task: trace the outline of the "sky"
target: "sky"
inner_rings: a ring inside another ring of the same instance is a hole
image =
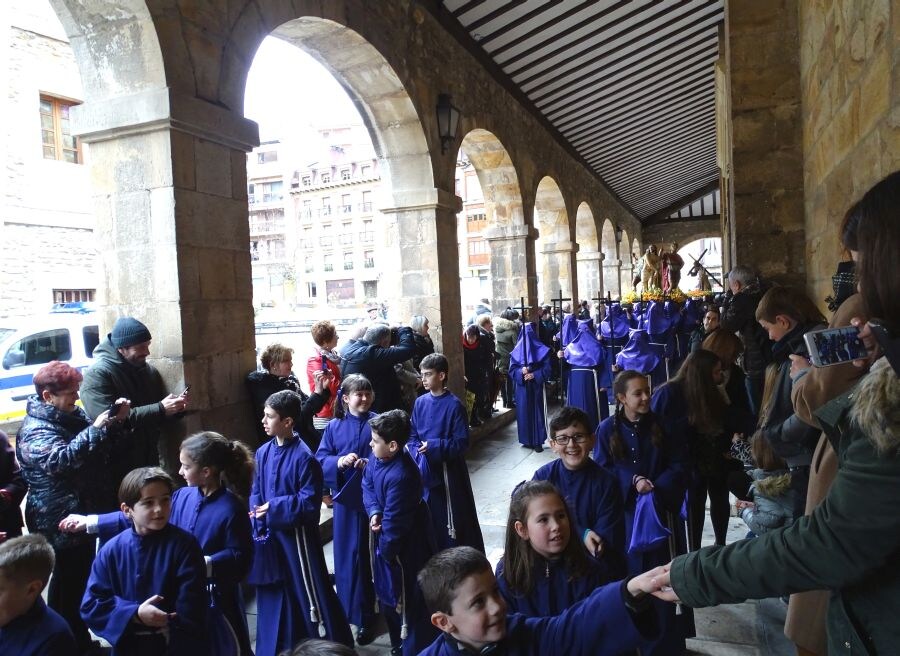
[[[257,52],[249,72],[245,94],[245,116],[257,122],[260,127],[260,138],[264,141],[293,138],[305,139],[312,126],[344,124],[362,124],[361,118],[346,93],[331,74],[310,56],[297,47],[272,36],[265,38]]]

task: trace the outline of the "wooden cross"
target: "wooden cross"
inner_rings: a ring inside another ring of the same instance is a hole
[[[554,307],[554,308],[558,306],[560,311],[560,316],[562,319],[562,306],[564,301],[571,301],[574,299],[568,298],[564,298],[562,295],[561,287],[559,291],[559,296],[556,298],[551,298],[551,303]]]

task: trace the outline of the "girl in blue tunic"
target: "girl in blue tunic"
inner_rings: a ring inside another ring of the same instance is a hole
[[[253,455],[243,443],[229,440],[217,433],[209,431],[190,436],[182,443],[179,457],[181,465],[179,472],[188,485],[173,492],[170,523],[193,534],[199,543],[204,557],[208,582],[215,585],[215,600],[233,631],[242,656],[253,656],[240,584],[248,572],[253,551],[249,519],[245,510],[254,468]],[[70,515],[60,523],[60,528],[69,532],[99,533],[101,545],[131,525],[121,511],[99,515]]]
[[[505,554],[497,565],[496,576],[500,591],[507,603],[508,612],[533,617],[556,616],[588,595],[605,582],[604,569],[599,563],[589,557],[580,540],[572,538],[573,521],[566,503],[559,491],[552,483],[545,481],[528,481],[519,485],[513,492],[507,526]]]
[[[376,602],[368,550],[368,519],[362,501],[361,483],[364,469],[371,455],[371,431],[368,422],[375,414],[370,409],[374,400],[374,392],[370,381],[362,375],[350,374],[343,381],[337,395],[334,418],[326,427],[316,457],[322,468],[326,487],[335,491],[334,504],[334,541],[335,582],[338,597],[350,623],[357,627],[356,643],[363,645],[371,643],[375,636],[373,626],[376,614]]]
[[[684,551],[683,527],[678,517],[687,484],[687,452],[679,434],[669,434],[665,432],[650,409],[650,391],[647,377],[638,371],[626,370],[616,376],[613,387],[617,403],[615,414],[598,427],[594,459],[618,478],[625,509],[625,545],[630,544],[638,495],[652,494],[662,523],[668,524],[673,533],[671,541],[649,551],[627,554],[628,574],[635,575],[668,562],[679,551]],[[660,637],[642,648],[641,654],[676,655],[685,653],[685,638],[692,634],[692,621],[686,608],[680,622],[676,617],[676,606],[655,600],[661,631]]]

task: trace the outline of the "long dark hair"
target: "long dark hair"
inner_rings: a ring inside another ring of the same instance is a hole
[[[677,374],[666,383],[666,385],[679,385],[687,406],[688,423],[701,434],[710,435],[717,435],[722,432],[727,405],[712,378],[712,372],[716,365],[722,364],[717,354],[701,349],[689,354],[682,364]]]
[[[533,574],[534,565],[537,555],[532,546],[519,536],[515,526],[516,522],[527,523],[529,503],[535,498],[550,495],[558,497],[568,517],[570,528],[570,537],[561,557],[567,570],[572,579],[588,575],[588,559],[579,536],[572,534],[575,524],[568,505],[559,490],[549,481],[527,481],[522,483],[513,491],[507,524],[505,552],[503,559],[503,575],[511,590],[520,595],[527,595],[531,593],[534,585]]]
[[[859,220],[857,229],[858,259],[856,270],[859,282],[859,288],[868,316],[882,319],[895,331],[900,330],[900,275],[897,275],[896,254],[897,245],[900,241],[900,222],[897,218],[897,208],[900,203],[900,171],[895,171],[873,186],[858,203]]]
[[[349,413],[349,409],[343,400],[343,396],[359,391],[367,391],[372,392],[374,397],[374,390],[372,385],[368,378],[360,374],[350,374],[342,380],[341,385],[335,396],[334,416],[338,419],[343,419]]]
[[[635,370],[624,370],[618,374],[614,380],[613,387],[616,404],[613,421],[613,430],[610,436],[609,446],[611,454],[614,460],[619,461],[625,460],[627,451],[624,441],[621,435],[620,428],[624,411],[624,405],[619,401],[618,396],[627,394],[628,386],[632,380],[642,379],[646,381],[646,376]],[[651,422],[651,442],[654,448],[660,449],[663,445],[662,431],[651,410],[647,417]]]
[[[180,447],[199,468],[207,467],[224,476],[225,484],[236,494],[245,499],[249,496],[255,465],[254,455],[246,445],[236,440],[229,440],[220,434],[212,431],[205,431],[187,437],[182,443]]]

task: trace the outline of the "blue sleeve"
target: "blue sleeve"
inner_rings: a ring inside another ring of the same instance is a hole
[[[535,375],[534,383],[542,385],[551,378],[552,372],[549,355],[542,360],[539,368],[530,371]]]
[[[93,632],[115,646],[125,633],[141,602],[126,599],[115,594],[110,571],[116,564],[109,559],[113,551],[112,544],[98,552],[94,561],[80,609],[81,617]]]
[[[322,470],[317,461],[312,457],[307,457],[300,469],[298,478],[294,483],[295,492],[291,494],[273,497],[267,500],[269,504],[267,515],[268,527],[278,530],[282,530],[309,525],[317,526],[319,522],[323,485]]]
[[[383,510],[378,502],[374,487],[373,473],[373,465],[369,464],[363,471],[362,487],[363,499],[363,505],[369,518],[376,514],[381,514]]]
[[[335,490],[340,489],[343,483],[341,472],[338,467],[338,461],[342,455],[338,451],[334,443],[334,426],[343,420],[337,419],[333,419],[326,427],[320,444],[315,454],[316,459],[322,468],[324,484],[329,488]]]
[[[595,432],[596,439],[592,455],[594,460],[602,467],[608,471],[614,472],[614,462],[609,447],[609,441],[612,430],[612,422],[615,418],[611,417],[600,422]]]
[[[248,509],[251,510],[261,504],[262,473],[265,466],[263,459],[267,452],[267,446],[263,446],[258,449],[256,453],[254,473],[250,495],[248,501]]]
[[[449,460],[463,459],[469,446],[469,432],[464,410],[462,404],[458,401],[453,403],[445,419],[448,426],[448,435],[426,440],[428,448],[425,454],[429,464],[438,465]]]
[[[591,527],[604,541],[608,550],[603,559],[609,558],[609,562],[612,566],[617,567],[624,565],[624,542],[625,538],[623,502],[617,479],[613,474],[604,478],[597,505],[594,509],[593,526]]]
[[[225,579],[236,582],[243,580],[249,571],[253,553],[253,543],[251,535],[251,525],[247,513],[235,507],[233,512],[225,518],[224,531],[224,543],[222,549],[205,555],[210,557],[212,564],[212,577],[216,579]]]
[[[131,523],[121,511],[114,511],[114,512],[98,514],[98,535],[100,543],[103,544],[119,533],[131,527]]]
[[[208,606],[206,588],[205,563],[197,540],[187,540],[182,543],[184,546],[173,552],[174,563],[170,563],[170,571],[175,580],[175,584],[178,591],[175,606],[176,617],[171,621],[171,631],[182,634],[181,641],[187,645],[198,646],[206,644],[206,619]]]

